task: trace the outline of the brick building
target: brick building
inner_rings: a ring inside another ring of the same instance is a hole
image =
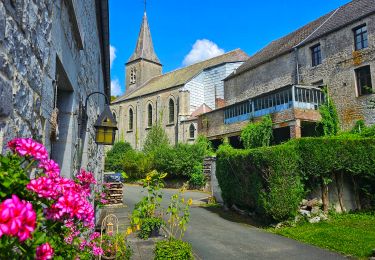
[[[135,50],[125,66],[126,93],[112,102],[111,108],[117,118],[119,130],[118,135],[118,140],[124,140],[130,143],[135,149],[141,149],[149,130],[154,123],[160,122],[165,129],[171,144],[176,144],[180,142],[193,142],[197,135],[197,115],[222,106],[224,95],[223,80],[244,62],[248,57],[244,52],[238,49],[210,59],[162,75],[162,65],[154,51],[153,45],[146,13],[145,12],[143,19]]]
[[[6,0],[0,2],[0,153],[4,152],[8,141],[15,137],[31,137],[43,143],[47,147],[53,159],[59,163],[62,176],[69,177],[82,167],[94,172],[98,178],[103,169],[103,148],[95,143],[95,130],[93,126],[99,113],[103,112],[104,98],[98,95],[92,96],[88,101],[87,111],[88,119],[87,125],[83,126],[82,121],[83,115],[83,106],[86,98],[91,92],[100,91],[110,97],[109,50],[109,23],[108,0],[100,0],[75,1],[69,0],[55,1],[51,0],[41,1],[16,1]]]
[[[351,128],[356,121],[362,119],[368,124],[375,124],[375,112],[369,108],[369,101],[375,98],[374,92],[375,76],[375,2],[371,0],[355,0],[325,15],[280,39],[274,41],[255,54],[226,79],[224,85],[224,95],[226,107],[204,114],[199,117],[198,131],[206,135],[212,140],[218,140],[225,136],[232,137],[233,142],[237,141],[242,128],[251,120],[256,120],[266,114],[271,114],[273,120],[276,137],[281,141],[293,137],[308,136],[314,134],[315,123],[321,118],[317,109],[323,98],[320,87],[327,84],[329,93],[337,107],[341,125],[343,129]]]

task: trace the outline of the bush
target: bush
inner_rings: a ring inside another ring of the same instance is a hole
[[[325,136],[333,136],[338,134],[339,130],[339,119],[335,105],[333,101],[330,97],[327,88],[326,89],[325,87],[324,92],[326,96],[325,101],[326,102],[319,107],[319,111],[321,115],[321,119],[320,124],[322,126],[323,130]]]
[[[160,241],[156,243],[155,252],[155,260],[175,259],[184,260],[191,260],[193,259],[192,246],[188,243],[181,240],[174,240],[176,239],[172,240]]]
[[[338,174],[344,174],[353,180],[353,184],[358,196],[362,197],[362,202],[369,207],[375,206],[375,196],[370,196],[374,193],[371,183],[375,183],[375,138],[364,138],[353,136],[339,137],[304,138],[293,140],[285,144],[248,150],[236,150],[228,146],[220,146],[217,155],[217,175],[223,198],[227,204],[234,204],[254,211],[264,217],[279,221],[293,217],[304,194],[302,190],[315,189],[324,183],[328,183],[334,179],[338,180]]]
[[[164,172],[168,173],[168,178],[182,178],[189,179],[192,174],[193,174],[195,165],[202,165],[204,157],[205,157],[207,150],[199,144],[177,144],[177,146],[173,148],[171,147],[161,147],[157,148],[153,154],[153,163],[156,170],[160,172]]]
[[[190,177],[189,183],[190,187],[195,188],[199,188],[203,187],[206,183],[206,180],[203,172],[203,168],[202,164],[199,164],[194,166],[193,171]]]
[[[107,152],[105,160],[105,170],[108,171],[113,171],[115,172],[124,171],[122,167],[122,162],[124,157],[126,153],[133,150],[130,144],[126,142],[116,142],[113,147]]]
[[[151,155],[147,155],[142,152],[138,152],[133,150],[130,150],[123,155],[121,163],[121,169],[128,175],[129,179],[137,180],[145,178],[148,172],[150,172],[153,168],[153,164]]]
[[[144,239],[148,239],[152,234],[152,232],[158,232],[161,226],[164,225],[164,221],[160,218],[156,217],[149,217],[151,218],[146,218],[142,220],[142,222],[139,234],[137,235],[141,238]]]
[[[242,130],[241,135],[241,139],[244,145],[244,147],[248,149],[253,148],[265,146],[269,146],[272,138],[272,122],[271,117],[268,115],[263,117],[261,121],[255,123],[251,122]]]

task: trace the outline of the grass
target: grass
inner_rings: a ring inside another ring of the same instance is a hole
[[[345,255],[365,259],[372,255],[372,251],[375,247],[375,213],[349,213],[347,214],[335,214],[328,219],[330,220],[314,224],[306,223],[299,224],[295,227],[286,227],[278,229],[267,229],[274,233],[278,234],[297,240],[320,247],[336,251]]]

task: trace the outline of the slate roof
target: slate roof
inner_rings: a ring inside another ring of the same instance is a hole
[[[144,14],[142,23],[137,42],[135,51],[129,59],[127,63],[129,63],[139,59],[143,59],[151,61],[156,63],[161,64],[154,50],[153,44],[147,17],[146,12]]]
[[[245,61],[250,57],[246,53],[239,49],[237,49],[230,52],[224,54],[180,69],[158,76],[152,78],[139,87],[126,93],[122,96],[113,101],[112,104],[116,103],[155,92],[177,86],[182,86],[205,69],[219,65],[225,63]]]
[[[277,40],[273,41],[268,45],[252,56],[232,74],[226,78],[226,80],[271,60],[291,51],[296,47],[300,47],[325,35],[341,28],[375,12],[375,0],[354,0],[345,5],[338,8],[293,32]]]

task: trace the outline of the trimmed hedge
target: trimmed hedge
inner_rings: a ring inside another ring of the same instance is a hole
[[[281,145],[245,150],[237,150],[227,145],[221,146],[217,153],[217,175],[223,198],[228,205],[235,204],[243,208],[247,208],[270,220],[280,221],[293,217],[296,213],[299,204],[307,191],[319,187],[323,178],[330,180],[334,177],[334,173],[342,173],[350,176],[360,187],[361,197],[365,198],[368,207],[374,207],[375,201],[371,193],[374,185],[370,185],[366,190],[365,183],[374,183],[375,169],[375,138],[362,138],[354,136],[350,138],[331,137],[313,138],[304,138],[293,140]]]

